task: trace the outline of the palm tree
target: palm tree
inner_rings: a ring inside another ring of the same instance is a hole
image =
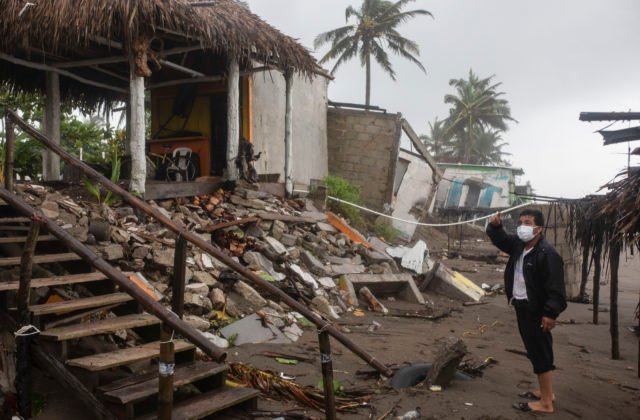
[[[507,100],[502,98],[504,93],[497,90],[501,85],[501,83],[492,84],[493,76],[481,79],[470,70],[468,80],[462,79],[451,79],[449,84],[457,89],[455,95],[449,94],[445,95],[445,103],[451,104],[450,114],[447,120],[446,136],[455,136],[463,152],[461,157],[464,163],[469,163],[474,147],[474,127],[480,126],[486,129],[492,129],[503,132],[508,130],[507,121],[518,122],[511,117],[511,112]]]
[[[426,145],[429,153],[434,156],[435,159],[442,162],[448,162],[452,154],[452,143],[451,138],[446,136],[446,130],[445,121],[440,120],[436,117],[433,123],[429,122],[429,134],[425,134],[420,136],[421,141]]]
[[[474,141],[473,150],[470,163],[485,165],[504,165],[509,163],[504,159],[505,155],[510,155],[510,153],[505,152],[501,149],[509,143],[502,142],[501,133],[499,130],[486,129],[482,126],[475,126],[473,134]]]
[[[392,67],[387,50],[401,56],[417,65],[425,73],[425,67],[418,61],[419,47],[417,43],[402,36],[396,29],[399,25],[419,15],[432,16],[430,12],[420,9],[404,11],[405,5],[416,0],[399,0],[394,2],[385,0],[364,0],[358,11],[350,5],[345,11],[345,18],[348,25],[317,35],[313,45],[317,49],[326,44],[331,44],[330,49],[319,62],[323,63],[338,58],[331,71],[333,75],[340,65],[358,55],[362,64],[366,69],[366,96],[365,103],[368,108],[370,104],[371,78],[371,56],[395,82],[396,74]],[[355,17],[355,23],[349,23],[351,17]]]

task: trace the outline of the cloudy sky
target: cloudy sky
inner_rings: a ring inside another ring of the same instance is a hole
[[[544,0],[534,1],[490,0],[417,0],[408,7],[428,9],[435,18],[420,17],[400,28],[403,35],[418,42],[421,50],[421,59],[427,70],[426,76],[414,65],[396,57],[393,64],[399,81],[394,82],[374,66],[372,84],[372,104],[403,114],[418,133],[424,133],[434,117],[445,118],[449,110],[442,98],[451,91],[448,79],[466,77],[470,68],[483,77],[495,75],[511,105],[513,116],[518,120],[504,136],[511,162],[526,171],[521,181],[530,181],[538,195],[578,197],[594,192],[627,165],[627,144],[603,147],[600,135],[593,132],[607,124],[578,122],[580,111],[640,111],[640,56],[638,52],[640,1],[634,0]],[[359,6],[362,0],[249,0],[251,10],[285,33],[296,38],[309,49],[313,49],[313,40],[317,34],[344,25],[344,9],[350,5]],[[339,68],[329,90],[329,98],[335,101],[364,103],[364,71],[357,60]],[[631,157],[631,165],[640,163],[638,157]],[[621,128],[630,126],[627,122],[613,126]],[[631,148],[640,147],[640,142],[633,142]],[[314,54],[321,58],[324,49]]]

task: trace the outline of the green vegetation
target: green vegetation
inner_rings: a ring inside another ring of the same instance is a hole
[[[380,238],[386,242],[392,243],[396,241],[400,235],[400,231],[394,227],[392,225],[388,220],[379,218],[374,224],[372,229]]]
[[[396,78],[387,50],[414,63],[424,72],[424,67],[418,59],[419,53],[419,47],[417,43],[402,36],[398,31],[398,27],[403,23],[417,16],[432,16],[430,12],[422,9],[404,11],[405,5],[416,0],[400,0],[395,2],[384,0],[363,0],[359,10],[350,5],[345,11],[345,18],[347,25],[318,35],[313,43],[316,49],[326,44],[330,44],[330,49],[320,61],[321,65],[331,60],[337,59],[331,71],[332,75],[340,65],[358,55],[362,65],[366,71],[366,87],[365,104],[370,106],[371,78],[371,59],[373,58],[395,82]],[[352,17],[356,17],[354,23],[348,23]]]
[[[102,196],[101,185],[98,183],[94,183],[89,180],[85,175],[82,180],[89,193],[95,197],[98,205],[104,204],[109,206],[116,197],[111,191],[107,191],[107,192],[103,200]],[[112,161],[112,170],[110,178],[111,182],[116,183],[119,181],[120,177],[121,162],[118,156],[115,152]]]
[[[329,195],[354,204],[362,204],[360,193],[360,189],[345,179],[338,176],[330,176],[325,177],[324,181],[327,187]],[[330,200],[327,204],[330,210],[341,215],[349,220],[352,225],[357,229],[365,228],[366,224],[358,209],[349,205]]]

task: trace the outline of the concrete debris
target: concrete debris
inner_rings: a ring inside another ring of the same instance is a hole
[[[325,276],[327,273],[325,266],[313,255],[307,250],[301,252],[300,256],[302,261],[309,270],[314,274],[320,276]]]
[[[166,267],[174,267],[174,258],[175,250],[172,248],[157,248],[153,248],[153,255],[152,259],[155,264]]]
[[[279,241],[275,238],[270,236],[266,236],[265,240],[274,251],[279,255],[285,255],[288,253],[286,247]]]
[[[321,296],[317,296],[312,299],[312,306],[319,311],[324,315],[332,319],[338,319],[340,318],[335,309],[331,306],[329,302],[325,297]]]
[[[198,316],[194,315],[185,315],[183,319],[186,322],[194,328],[204,332],[205,331],[209,330],[211,327],[209,321],[205,320],[202,318]]]
[[[369,289],[370,288],[366,287],[361,287],[358,293],[368,305],[371,310],[375,312],[380,312],[384,314],[388,314],[388,309],[377,299]]]
[[[290,267],[291,271],[305,284],[315,290],[318,288],[318,284],[312,275],[304,271],[296,264],[292,264]]]
[[[418,274],[422,274],[424,257],[429,255],[429,251],[427,245],[424,241],[420,240],[411,248],[408,248],[403,246],[395,247],[390,247],[386,249],[387,254],[395,258],[401,259],[401,266],[405,268],[413,271]]]
[[[223,349],[229,348],[229,342],[225,338],[221,337],[218,336],[209,332],[203,332],[203,335],[211,342],[216,346]]]
[[[124,254],[123,247],[118,244],[110,244],[100,248],[100,252],[102,256],[105,260],[111,261],[115,261],[124,258]]]
[[[287,344],[291,342],[279,329],[272,325],[268,324],[264,325],[262,318],[257,314],[254,313],[219,330],[223,336],[229,340],[232,337],[234,337],[233,341],[236,346],[247,344],[254,344],[267,342],[277,344]]]
[[[220,283],[208,272],[204,271],[194,271],[193,274],[193,281],[199,283],[203,283],[210,288],[220,287]]]
[[[242,281],[237,281],[234,285],[233,290],[245,299],[253,308],[258,309],[263,307],[267,305],[267,301],[252,287],[246,283]]]
[[[428,385],[438,385],[445,387],[449,384],[456,374],[458,366],[466,354],[467,350],[466,344],[460,339],[456,337],[450,336],[441,341],[440,346],[437,352],[432,366],[427,374],[426,381]]]
[[[296,342],[303,334],[303,330],[295,323],[285,327],[283,331],[286,337],[290,339],[291,341]]]
[[[365,272],[365,266],[360,264],[359,265],[349,264],[344,264],[340,265],[331,265],[331,274],[334,276],[338,276],[348,274],[359,274]]]
[[[435,264],[433,268],[424,280],[424,286],[423,290],[427,289],[464,302],[472,300],[478,302],[486,293],[473,282],[458,272],[450,269],[441,262]]]

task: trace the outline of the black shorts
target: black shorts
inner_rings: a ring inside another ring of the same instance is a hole
[[[519,331],[524,345],[527,351],[527,356],[530,360],[535,374],[541,374],[555,369],[552,342],[552,336],[550,332],[544,332],[541,327],[542,321],[542,314],[532,309],[527,302],[513,300],[516,313]]]

